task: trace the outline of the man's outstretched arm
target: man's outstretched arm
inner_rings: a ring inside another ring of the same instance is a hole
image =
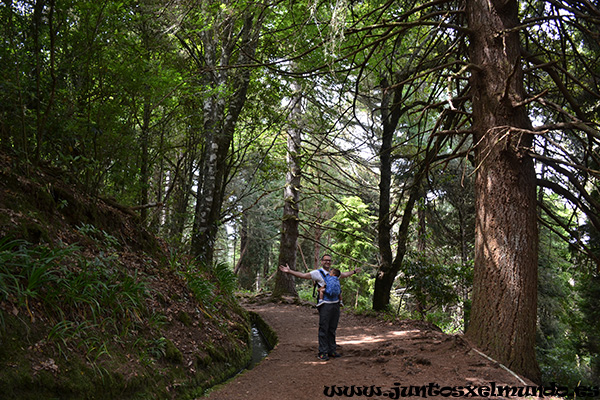
[[[304,273],[299,271],[293,270],[286,264],[286,266],[280,265],[279,268],[282,272],[291,274],[299,278],[306,279],[311,279],[311,274],[307,272],[308,273]]]
[[[359,272],[361,270],[358,268],[353,269],[355,270],[341,272],[340,277],[341,278],[345,278],[353,275]]]

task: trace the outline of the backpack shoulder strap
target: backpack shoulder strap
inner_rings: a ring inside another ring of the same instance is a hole
[[[313,297],[316,297],[316,290],[318,285],[317,281],[314,281],[313,288]],[[326,275],[322,269],[323,268],[319,268],[318,270],[322,276],[324,281],[326,281]]]

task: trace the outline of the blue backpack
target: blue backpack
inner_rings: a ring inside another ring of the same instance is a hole
[[[322,269],[318,269],[324,280],[326,285],[324,294],[323,299],[325,301],[339,301],[339,296],[341,292],[341,287],[340,282],[338,277],[329,275],[324,273]]]

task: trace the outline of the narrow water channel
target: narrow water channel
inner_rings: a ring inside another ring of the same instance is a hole
[[[256,324],[252,324],[251,337],[252,355],[251,360],[247,368],[247,369],[251,369],[259,363],[269,354],[270,348],[262,333],[260,331]]]

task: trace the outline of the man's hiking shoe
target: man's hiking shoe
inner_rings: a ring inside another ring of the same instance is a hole
[[[329,360],[329,356],[327,354],[323,353],[319,353],[318,355],[318,359],[323,361],[327,361]]]
[[[342,355],[337,352],[331,352],[333,353],[329,353],[328,356],[332,358],[338,358],[342,356]]]
[[[317,307],[321,306],[324,302],[324,300],[320,299],[319,299],[317,304],[316,307]]]

